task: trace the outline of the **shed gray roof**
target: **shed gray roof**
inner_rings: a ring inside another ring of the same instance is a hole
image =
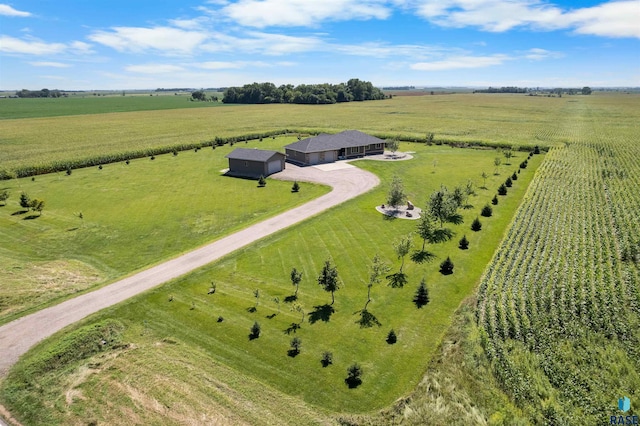
[[[235,150],[225,156],[225,158],[241,160],[249,161],[253,161],[266,162],[270,160],[275,156],[280,156],[284,157],[285,155],[279,152],[270,150],[251,149],[243,148],[236,148]]]
[[[335,134],[321,134],[317,136],[305,139],[285,146],[285,148],[296,151],[305,153],[335,150],[352,147],[364,146],[381,143],[385,143],[385,141],[357,130],[348,130]]]

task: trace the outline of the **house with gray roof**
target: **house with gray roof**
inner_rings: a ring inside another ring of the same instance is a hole
[[[380,154],[384,153],[385,141],[357,130],[349,130],[334,134],[321,134],[317,136],[305,139],[299,141],[285,146],[286,157],[289,162],[302,165],[311,165],[335,162],[340,159],[358,158],[367,155]]]
[[[225,156],[229,161],[229,168],[228,175],[255,178],[262,176],[267,176],[282,171],[285,167],[285,155],[276,151],[255,149],[237,148],[233,151]]]

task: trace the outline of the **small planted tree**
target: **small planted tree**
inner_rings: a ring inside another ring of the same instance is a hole
[[[497,195],[494,195],[494,196],[491,201],[493,205],[497,205],[498,203],[498,199]]]
[[[72,174],[72,169],[69,167],[67,167],[66,171],[66,175],[68,176]]]
[[[377,253],[374,257],[370,266],[370,273],[369,280],[367,284],[368,291],[367,296],[367,300],[363,309],[363,311],[366,311],[369,303],[371,302],[371,290],[374,285],[380,283],[384,274],[389,271],[389,266],[384,262],[380,258]]]
[[[506,163],[508,166],[510,160],[513,156],[513,151],[510,149],[503,151],[503,154],[507,161]]]
[[[331,305],[335,304],[335,299],[334,294],[339,288],[338,276],[338,272],[336,266],[332,265],[330,260],[326,260],[320,274],[318,278],[318,284],[326,291],[331,293],[332,297],[332,301]]]
[[[515,171],[510,178],[514,181],[518,179],[518,175]]]
[[[261,187],[265,187],[266,185],[266,180],[263,175],[261,175],[258,181],[258,186]]]
[[[260,337],[261,331],[261,327],[260,325],[256,320],[250,329],[250,332],[249,336],[250,340],[256,339]]]
[[[22,192],[20,196],[20,200],[19,203],[22,208],[29,209],[31,206],[31,200],[29,196],[24,192]]]
[[[426,243],[437,243],[434,222],[432,218],[429,214],[423,214],[417,222],[417,233],[419,237],[423,239],[423,243],[421,249],[412,253],[411,258],[415,263],[423,263],[433,259],[434,255],[426,250]]]
[[[254,295],[255,301],[254,312],[257,308],[259,303],[260,294],[259,289],[255,289],[253,293]]]
[[[324,351],[322,354],[321,359],[321,363],[323,367],[327,367],[333,363],[333,356],[332,352],[328,351]]]
[[[347,377],[345,381],[349,388],[355,388],[362,384],[362,380],[363,370],[356,362],[347,368]]]
[[[391,345],[391,344],[395,344],[397,341],[397,336],[394,330],[392,328],[387,335],[386,342]]]
[[[496,157],[495,159],[494,157],[494,164],[495,168],[494,175],[499,175],[499,166],[501,165],[502,161],[500,157]]]
[[[399,147],[399,141],[396,139],[391,139],[386,141],[386,146],[385,146],[387,150],[391,151],[393,156],[395,156],[396,151],[398,151]]]
[[[459,242],[459,248],[463,250],[467,250],[469,246],[469,242],[465,234]]]
[[[476,217],[476,219],[472,222],[471,229],[472,231],[477,232],[481,230],[482,229],[482,225],[478,217]]]
[[[291,191],[295,193],[299,192],[300,188],[300,186],[298,182],[296,181],[294,181]]]
[[[512,187],[512,181],[510,177],[508,177],[505,182],[506,183],[504,183],[506,187]]]
[[[39,214],[40,217],[44,208],[45,204],[44,200],[33,199],[30,203],[30,209],[35,212],[37,211]]]
[[[404,262],[406,256],[409,252],[411,248],[412,242],[412,235],[410,234],[393,243],[393,247],[399,260],[401,260],[401,264],[400,268],[398,272],[387,276],[389,280],[389,285],[394,288],[403,287],[407,280],[406,274],[403,273]]]
[[[444,275],[449,275],[453,273],[454,265],[449,256],[447,259],[440,264],[440,273]]]
[[[291,283],[295,288],[294,299],[297,299],[297,296],[299,288],[299,283],[301,282],[302,276],[302,272],[299,271],[295,268],[293,268],[290,274]]]
[[[507,188],[505,184],[503,182],[498,189],[498,195],[505,196],[507,195]]]
[[[391,185],[388,193],[387,200],[387,204],[395,208],[397,206],[402,204],[406,201],[407,197],[405,193],[402,181],[398,175],[394,175],[392,179]]]
[[[419,286],[414,296],[413,301],[417,308],[421,308],[429,303],[430,300],[428,290],[424,277],[421,281]]]
[[[481,211],[481,215],[484,217],[491,217],[492,215],[492,207],[488,204],[486,204],[482,209]]]
[[[0,192],[0,204],[1,202],[3,206],[6,205],[6,201],[9,197],[9,192],[6,190],[2,190],[4,191]]]
[[[524,169],[526,168],[528,164],[526,160],[522,162],[519,167],[521,168],[519,169]]]
[[[294,357],[298,355],[300,352],[302,341],[299,337],[295,336],[290,342],[290,348],[288,352],[289,357]]]
[[[486,185],[486,181],[489,176],[484,170],[481,175],[481,176],[483,180],[483,185],[482,189],[487,189]]]

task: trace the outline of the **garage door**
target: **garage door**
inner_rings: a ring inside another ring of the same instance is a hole
[[[270,175],[274,173],[280,172],[282,170],[282,166],[280,161],[279,160],[275,160],[268,163],[268,174]]]
[[[310,153],[309,156],[309,164],[313,165],[314,164],[318,164],[319,162],[319,153],[315,152],[317,153]]]
[[[330,163],[336,161],[335,154],[335,152],[333,151],[329,151],[321,153],[321,163]]]

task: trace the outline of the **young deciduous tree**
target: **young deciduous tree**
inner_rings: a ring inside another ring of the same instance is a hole
[[[296,287],[295,288],[294,298],[297,298],[297,296],[299,288],[299,283],[301,282],[302,276],[302,272],[297,271],[297,269],[293,268],[290,274],[290,277],[292,285]]]
[[[402,204],[406,201],[407,197],[405,193],[402,181],[400,177],[394,174],[391,184],[387,198],[387,204],[395,208],[397,206]]]
[[[508,165],[510,164],[510,160],[513,156],[513,151],[510,149],[508,149],[503,151],[503,154],[507,161],[506,164]]]
[[[39,214],[40,217],[41,215],[45,205],[45,201],[44,200],[32,199],[30,203],[30,209],[35,212],[37,211]]]
[[[320,274],[318,278],[318,284],[326,291],[331,293],[332,297],[332,301],[331,306],[335,303],[334,293],[339,289],[338,274],[336,266],[332,265],[330,260],[326,260]]]
[[[390,268],[385,262],[381,260],[378,254],[375,255],[370,266],[370,273],[369,280],[367,284],[368,289],[367,300],[363,309],[366,312],[367,307],[371,300],[371,290],[374,284],[379,284],[381,281],[383,276],[388,272]]]
[[[406,237],[402,237],[394,243],[393,247],[399,260],[401,260],[401,265],[399,270],[399,274],[403,272],[404,263],[406,255],[408,254],[411,248],[412,242],[412,234],[408,234]]]
[[[386,146],[385,146],[387,150],[392,152],[393,155],[395,155],[395,153],[399,148],[399,141],[396,139],[388,139],[390,140],[386,140]]]
[[[481,176],[483,179],[483,185],[482,189],[487,189],[486,185],[486,181],[489,176],[484,170],[481,175]]]
[[[290,346],[289,355],[291,356],[295,356],[299,354],[301,349],[302,341],[299,337],[295,337],[291,339]]]
[[[419,263],[423,263],[430,260],[434,257],[433,253],[429,252],[425,249],[427,242],[432,243],[436,243],[436,231],[433,218],[428,213],[423,213],[417,224],[417,233],[419,237],[423,239],[421,250],[414,251],[411,256],[412,261]]]
[[[6,201],[9,197],[9,192],[6,190],[2,190],[4,191],[0,192],[0,202],[3,204],[1,205],[6,205]]]
[[[324,351],[322,354],[321,361],[322,366],[325,367],[326,367],[332,364],[333,362],[333,356],[332,352],[328,351]]]
[[[495,168],[494,175],[499,175],[499,171],[498,169],[501,164],[502,161],[500,157],[496,157],[495,159],[494,157],[494,164]]]

